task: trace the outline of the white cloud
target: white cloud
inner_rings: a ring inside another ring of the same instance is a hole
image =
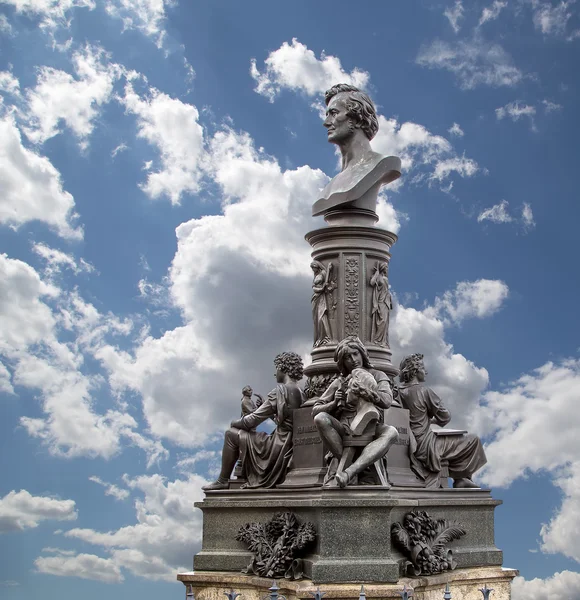
[[[11,376],[9,371],[4,364],[0,360],[0,393],[10,394],[14,394],[14,390],[11,381]]]
[[[580,597],[580,573],[568,571],[563,571],[545,579],[535,578],[531,580],[526,580],[522,577],[516,577],[512,584],[512,600],[561,600],[565,598],[572,600]]]
[[[59,576],[70,577],[76,577],[108,583],[119,583],[124,580],[119,567],[114,560],[101,558],[95,555],[82,553],[72,556],[61,554],[54,556],[42,556],[37,558],[34,562],[37,572]]]
[[[149,97],[144,99],[140,97],[129,82],[126,87],[122,101],[128,112],[137,115],[138,136],[145,139],[159,151],[161,162],[160,170],[148,173],[147,182],[141,186],[147,195],[154,199],[164,196],[168,197],[173,204],[179,204],[183,195],[195,193],[199,190],[203,164],[205,158],[203,130],[198,121],[199,113],[196,107],[182,102],[152,88]]]
[[[549,113],[557,111],[562,110],[562,105],[546,99],[542,100],[542,102],[544,106],[544,112]]]
[[[25,490],[17,491],[13,490],[0,499],[0,533],[4,533],[23,530],[37,527],[41,521],[50,520],[64,521],[76,519],[78,515],[75,509],[75,502],[71,500],[59,500],[55,498],[40,496],[34,496]]]
[[[521,210],[521,217],[516,217],[509,213],[509,203],[503,199],[500,203],[482,211],[477,218],[477,222],[490,221],[497,224],[513,223],[517,222],[521,225],[526,233],[536,226],[531,206],[529,203],[523,203]]]
[[[96,476],[91,476],[88,480],[103,486],[105,489],[105,495],[111,496],[118,500],[124,500],[128,498],[130,494],[129,490],[121,488],[113,484],[104,481],[100,478]]]
[[[499,310],[509,294],[508,286],[504,282],[497,280],[480,279],[476,281],[469,282],[465,281],[459,282],[454,291],[447,291],[440,297],[436,298],[433,306],[424,310],[427,316],[433,315],[458,325],[467,318],[485,318],[491,316]]]
[[[458,123],[453,123],[452,127],[448,130],[449,134],[453,136],[462,137],[464,136],[464,132]]]
[[[162,48],[167,34],[165,27],[167,17],[165,11],[167,7],[171,7],[176,4],[176,0],[107,0],[106,5],[106,10],[109,15],[115,18],[121,19],[125,30],[136,29],[154,39],[158,48]]]
[[[435,168],[431,176],[431,179],[441,182],[447,179],[452,173],[456,173],[463,178],[467,177],[471,177],[478,172],[479,168],[475,161],[464,156],[455,156],[455,157],[439,161],[435,166]]]
[[[462,0],[456,0],[453,7],[447,7],[444,12],[444,16],[448,19],[451,26],[455,33],[458,33],[460,29],[459,21],[463,19],[464,13],[464,9],[462,4]]]
[[[0,222],[11,226],[18,227],[27,222],[37,220],[45,223],[52,228],[62,237],[70,239],[81,239],[83,235],[82,229],[75,225],[74,200],[71,194],[63,190],[60,174],[48,159],[33,152],[23,146],[20,134],[11,115],[0,119]]]
[[[7,15],[1,14],[0,17],[0,32],[8,36],[12,36],[13,34],[13,29],[6,16]]]
[[[500,107],[495,110],[497,119],[500,120],[510,117],[513,122],[518,121],[521,117],[525,117],[529,118],[532,129],[535,130],[534,117],[536,113],[536,109],[533,105],[521,104],[517,101],[509,103],[502,107]]]
[[[32,248],[33,252],[42,258],[46,263],[45,274],[49,279],[60,273],[64,269],[70,269],[76,276],[82,272],[90,273],[94,271],[94,267],[82,258],[77,262],[73,256],[59,250],[49,247],[45,244],[41,243],[35,243]]]
[[[125,151],[129,149],[128,145],[123,142],[114,148],[111,152],[111,158],[115,158],[118,154]]]
[[[95,0],[2,0],[4,4],[10,5],[14,7],[17,13],[24,14],[30,17],[34,16],[39,18],[41,28],[51,30],[60,27],[69,27],[70,19],[69,13],[76,8],[87,8],[92,11],[95,7]]]
[[[21,417],[21,423],[29,434],[45,442],[52,453],[67,456],[83,455],[110,458],[121,449],[121,438],[144,450],[150,465],[168,454],[162,445],[135,431],[138,422],[127,412],[109,409],[100,414],[95,410],[95,393],[103,384],[102,377],[83,374],[84,352],[93,353],[104,341],[105,336],[120,333],[127,336],[131,329],[131,322],[120,322],[111,315],[102,315],[91,305],[84,302],[76,291],[68,292],[43,282],[36,271],[26,263],[0,254],[0,353],[13,368],[13,384],[38,390],[46,417],[40,418]],[[58,338],[63,333],[72,338],[74,342],[63,342]]]
[[[532,209],[529,203],[524,203],[522,210],[522,220],[525,228],[528,229],[534,228],[536,224],[534,218],[533,214]]]
[[[9,71],[0,71],[0,91],[4,92],[11,95],[18,96],[20,93],[20,85],[18,79]]]
[[[537,0],[532,0],[533,14],[533,22],[536,29],[540,31],[545,35],[561,36],[565,35],[567,24],[572,15],[568,8],[573,4],[575,0],[569,1],[562,1],[554,5],[548,2],[541,2]]]
[[[507,1],[495,0],[489,7],[485,7],[482,12],[478,25],[478,27],[481,26],[487,22],[495,20],[499,17],[499,15],[504,8],[507,7]]]
[[[431,44],[423,46],[420,50],[416,60],[417,64],[430,68],[443,69],[448,70],[456,76],[462,89],[473,89],[482,85],[487,85],[495,87],[504,86],[513,87],[524,79],[524,74],[513,63],[513,59],[499,44],[487,42],[477,36],[470,40],[464,40],[451,44],[441,40],[435,40]]]
[[[356,68],[349,73],[343,69],[340,60],[336,57],[322,53],[321,58],[317,59],[313,51],[309,49],[294,37],[291,43],[284,42],[281,47],[269,54],[264,63],[265,68],[261,73],[258,69],[254,58],[251,63],[250,74],[256,82],[256,92],[268,98],[273,102],[276,96],[284,89],[298,90],[309,96],[314,96],[322,93],[333,85],[339,83],[348,83],[364,89],[369,83],[369,74]]]
[[[487,220],[497,223],[508,223],[513,221],[513,217],[508,212],[508,208],[509,204],[506,200],[502,200],[499,204],[495,205],[488,209],[483,210],[479,215],[477,219],[480,222]]]
[[[103,548],[110,553],[110,558],[105,560],[118,567],[126,569],[134,575],[154,580],[159,579],[174,581],[177,569],[187,569],[193,554],[199,550],[201,542],[201,512],[193,508],[193,503],[202,499],[203,495],[201,488],[207,481],[196,475],[191,475],[186,479],[167,481],[158,474],[134,478],[124,477],[127,487],[142,493],[144,498],[135,501],[137,523],[104,533],[89,529],[76,528],[65,532],[66,537],[78,539]]]
[[[60,133],[59,126],[62,121],[77,137],[82,148],[87,148],[88,138],[94,129],[94,120],[98,116],[99,108],[110,100],[114,84],[124,71],[119,65],[108,62],[108,57],[102,48],[88,46],[72,55],[72,59],[76,77],[66,72],[45,66],[39,68],[36,86],[26,92],[27,105],[26,110],[26,124],[24,130],[28,138],[35,143],[42,143]]]

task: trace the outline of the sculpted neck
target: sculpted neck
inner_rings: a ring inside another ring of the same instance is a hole
[[[359,129],[357,129],[354,135],[347,140],[344,144],[339,144],[342,157],[341,171],[343,171],[348,168],[351,164],[355,163],[372,151],[369,140],[363,132]]]

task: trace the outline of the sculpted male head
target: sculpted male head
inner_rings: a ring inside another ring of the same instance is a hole
[[[413,380],[417,375],[419,380],[422,374],[423,381],[426,373],[423,361],[423,354],[416,353],[406,357],[401,361],[399,369],[399,379],[402,384],[406,384]]]
[[[354,86],[347,84],[338,84],[333,86],[325,92],[325,102],[328,108],[327,115],[331,109],[340,109],[343,103],[346,110],[346,116],[351,120],[353,127],[359,127],[370,141],[373,139],[377,132],[379,127],[375,108],[373,103],[369,96]],[[329,135],[329,141],[334,141]],[[325,120],[325,126],[328,126]]]
[[[284,352],[277,355],[274,360],[274,364],[277,370],[288,375],[293,381],[299,381],[303,376],[303,370],[304,368],[302,358],[297,354],[293,352]]]

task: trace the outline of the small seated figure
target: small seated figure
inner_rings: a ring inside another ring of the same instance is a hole
[[[258,394],[254,394],[252,389],[249,385],[242,388],[241,409],[241,417],[251,414],[253,412],[263,404],[263,398]],[[255,395],[257,399],[256,403],[253,401],[252,396]]]
[[[339,468],[334,476],[334,482],[331,477],[325,484],[345,487],[366,469],[384,457],[393,443],[398,439],[398,430],[383,423],[383,411],[392,404],[392,394],[389,380],[385,374],[372,368],[366,348],[358,338],[352,337],[339,342],[335,352],[335,358],[340,374],[331,384],[314,405],[312,411],[315,424],[326,447],[337,461],[340,461],[346,448],[357,446],[362,447],[362,452],[352,463],[343,470]]]
[[[222,453],[222,464],[219,478],[214,482],[202,488],[207,491],[228,489],[230,476],[239,457],[241,461],[241,475],[248,482],[242,487],[249,488],[271,488],[285,479],[293,451],[293,411],[301,406],[304,401],[303,391],[297,386],[303,375],[303,362],[298,354],[291,352],[284,352],[275,357],[277,387],[268,394],[264,402],[251,413],[231,422],[231,427],[226,431]],[[256,426],[269,418],[275,419],[277,428],[270,434],[255,430]]]
[[[410,426],[416,442],[416,449],[411,458],[414,470],[425,480],[431,479],[430,474],[441,472],[441,460],[448,461],[450,477],[454,479],[453,488],[479,488],[472,480],[472,474],[485,465],[487,461],[481,441],[475,434],[456,436],[438,436],[431,428],[431,423],[444,427],[450,422],[451,414],[434,391],[424,384],[426,373],[422,354],[413,354],[403,359],[400,365],[400,374],[399,399],[403,407],[409,410]]]

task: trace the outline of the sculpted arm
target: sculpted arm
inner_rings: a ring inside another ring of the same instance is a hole
[[[342,378],[336,378],[330,385],[315,404],[312,409],[312,415],[313,417],[322,412],[332,413],[336,409],[338,402],[335,397],[336,393],[339,389],[342,382]]]
[[[276,415],[276,390],[269,393],[267,398],[262,405],[250,414],[231,422],[232,427],[249,431],[267,419]]]
[[[451,419],[451,415],[448,409],[444,406],[442,401],[432,389],[428,388],[427,390],[427,404],[428,414],[432,422],[438,425],[443,426],[447,425]]]
[[[375,403],[377,407],[384,409],[388,409],[393,402],[393,395],[389,379],[385,374],[379,371],[373,373],[377,382],[378,386],[377,394],[380,400]]]

